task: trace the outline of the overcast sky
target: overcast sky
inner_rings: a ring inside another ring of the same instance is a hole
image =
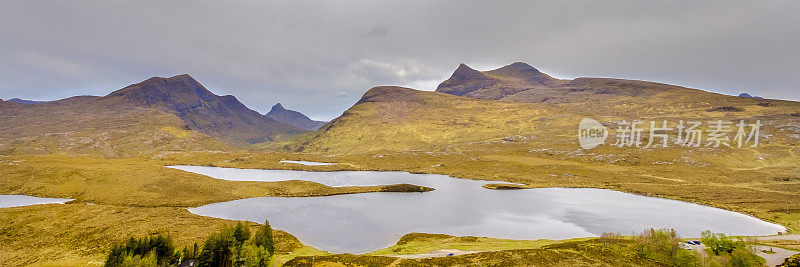
[[[664,82],[728,94],[745,92],[770,98],[800,100],[800,1],[611,1],[472,2],[454,1],[286,2],[106,1],[1,1],[0,6],[0,98],[51,100],[77,95],[102,95],[153,76],[170,76],[188,72],[217,95],[233,94],[251,108],[265,113],[276,101],[317,119],[330,120],[357,101],[366,90],[376,85],[400,85],[431,91],[462,62],[483,71],[522,60],[558,78],[592,77],[614,77]]]

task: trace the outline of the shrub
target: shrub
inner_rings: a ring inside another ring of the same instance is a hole
[[[778,266],[783,267],[800,267],[800,254],[796,254],[786,259],[783,261],[785,262]]]

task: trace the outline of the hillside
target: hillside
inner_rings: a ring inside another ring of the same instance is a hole
[[[314,131],[318,129],[328,122],[311,120],[310,118],[303,114],[297,111],[291,110],[284,108],[280,103],[276,103],[266,115],[271,118],[278,121],[296,126],[309,131]]]
[[[0,101],[0,118],[4,122],[0,127],[0,152],[5,154],[22,153],[46,154],[60,151],[111,156],[131,156],[156,153],[162,151],[229,150],[229,144],[240,145],[266,141],[303,132],[300,128],[276,121],[246,107],[233,96],[217,96],[209,91],[193,78],[185,74],[167,78],[155,77],[123,88],[103,97],[91,96],[79,96],[55,101],[33,104],[22,104],[9,101]]]
[[[527,134],[528,130],[542,125],[540,120],[547,116],[561,116],[542,106],[535,104],[521,104],[474,100],[435,92],[418,91],[409,88],[385,86],[372,88],[351,108],[322,128],[305,142],[296,146],[294,150],[331,153],[358,153],[420,150],[435,151],[444,150],[455,145],[462,145],[472,142],[499,139],[510,136]]]

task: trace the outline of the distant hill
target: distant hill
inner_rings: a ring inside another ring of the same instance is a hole
[[[105,96],[80,96],[32,105],[6,101],[0,102],[0,118],[4,123],[0,125],[0,153],[50,153],[59,151],[110,156],[132,156],[156,153],[163,151],[212,150],[227,150],[232,145],[244,145],[271,140],[304,132],[301,128],[277,121],[248,108],[232,96],[216,96],[189,75],[184,74],[168,78],[154,77],[113,92]]]
[[[755,98],[762,99],[762,97],[756,96],[751,95],[745,92],[738,94],[739,97],[750,98]]]
[[[310,118],[303,114],[297,111],[286,109],[279,103],[276,103],[266,115],[271,118],[281,122],[289,124],[302,128],[306,130],[313,131],[318,129],[328,122],[311,120]]]
[[[45,102],[47,101],[42,101],[26,100],[18,98],[12,98],[5,101],[8,101],[23,104],[33,104]]]

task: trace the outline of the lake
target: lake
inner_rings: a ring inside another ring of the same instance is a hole
[[[62,204],[73,199],[49,198],[41,198],[32,196],[22,195],[0,195],[0,208],[17,207],[33,205],[42,204]]]
[[[189,209],[193,214],[226,219],[251,221],[261,223],[268,218],[274,228],[284,230],[296,236],[305,244],[336,253],[363,253],[393,245],[403,235],[414,232],[438,233],[462,236],[468,235],[512,239],[560,239],[598,236],[605,232],[633,235],[649,228],[672,228],[685,237],[699,237],[700,232],[707,230],[734,235],[771,235],[786,229],[782,226],[762,221],[751,216],[716,208],[680,201],[642,196],[603,189],[579,188],[550,188],[515,190],[493,190],[482,188],[484,184],[497,182],[453,178],[445,175],[363,171],[317,172],[282,170],[263,170],[189,166],[172,166],[172,168],[232,181],[269,181],[300,180],[313,181],[330,186],[379,185],[406,183],[434,188],[437,190],[423,193],[371,193],[313,197],[261,197],[222,202]]]

